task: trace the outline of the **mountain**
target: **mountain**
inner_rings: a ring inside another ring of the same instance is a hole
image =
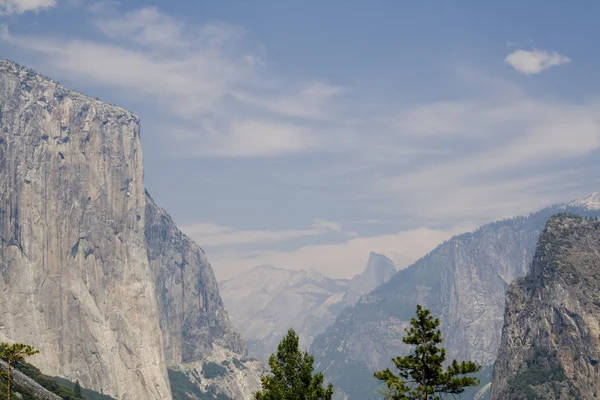
[[[397,271],[392,261],[381,255],[371,252],[367,266],[363,273],[349,280],[328,278],[315,271],[295,271],[269,266],[260,266],[221,283],[220,287],[223,298],[234,324],[248,343],[250,353],[265,362],[275,350],[281,339],[290,327],[294,328],[299,335],[303,347],[307,348],[315,336],[323,332],[326,328],[344,308],[355,303],[358,298],[386,281]]]
[[[599,215],[598,211],[586,207],[589,202],[582,201],[576,206],[552,206],[527,216],[513,218],[485,225],[473,232],[456,236],[445,242],[408,268],[399,272],[388,282],[362,298],[355,306],[347,309],[338,316],[335,322],[313,341],[311,351],[315,356],[318,366],[340,391],[350,400],[375,398],[378,382],[372,377],[373,371],[392,366],[391,358],[398,355],[406,355],[409,349],[402,341],[404,331],[415,312],[416,305],[421,304],[431,309],[434,315],[440,317],[445,347],[449,359],[470,359],[484,366],[481,376],[483,385],[490,383],[492,367],[500,344],[503,321],[505,294],[509,284],[515,278],[524,276],[532,260],[538,238],[549,216],[565,210],[586,215]],[[462,398],[473,398],[474,392]]]
[[[527,276],[512,283],[507,294],[502,341],[494,368],[491,399],[598,399],[600,395],[600,373],[598,364],[600,359],[600,222],[564,215],[551,218],[540,238],[531,268]]]
[[[237,398],[250,398],[240,394],[258,386],[259,365],[246,357],[247,351],[244,343],[231,324],[220,297],[213,271],[202,250],[179,231],[166,211],[158,207],[145,190],[139,118],[130,112],[64,88],[51,80],[9,61],[0,61],[0,341],[23,341],[42,350],[32,360],[44,373],[80,381],[82,386],[121,399],[172,399],[167,367],[180,369],[190,376],[202,370],[206,359],[224,363],[238,361],[227,375],[236,376],[235,383],[221,386],[205,377],[200,388],[202,392]]]
[[[354,305],[363,295],[367,294],[380,285],[390,280],[393,275],[397,272],[397,267],[390,259],[383,255],[371,252],[365,269],[360,275],[356,275],[350,282],[343,299],[345,304],[350,305]]]

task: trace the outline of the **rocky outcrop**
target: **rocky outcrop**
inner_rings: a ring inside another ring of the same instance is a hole
[[[264,364],[256,359],[247,358],[215,344],[203,360],[182,364],[172,367],[171,374],[173,370],[181,372],[186,375],[187,379],[195,388],[193,392],[187,394],[186,398],[202,400],[208,398],[225,399],[240,400],[244,399],[251,400],[256,392],[261,389],[260,378],[268,372]],[[202,392],[203,396],[197,394]]]
[[[410,267],[397,273],[390,281],[363,298],[352,308],[347,309],[338,316],[334,324],[314,340],[311,350],[320,368],[339,390],[345,392],[350,400],[378,398],[376,391],[378,382],[372,378],[373,371],[389,367],[392,357],[406,354],[409,349],[401,340],[418,303],[431,309],[434,315],[439,315],[448,359],[473,360],[485,367],[481,377],[484,386],[491,380],[490,372],[501,342],[506,289],[512,280],[525,274],[532,260],[538,238],[548,218],[560,210],[562,206],[553,206],[525,217],[518,217],[485,225],[474,232],[457,236],[442,244]],[[597,215],[599,211],[583,207],[566,206],[566,210],[587,215]]]
[[[361,274],[356,276],[349,282],[349,286],[344,295],[344,303],[349,306],[353,305],[364,295],[368,294],[374,289],[390,280],[396,274],[397,269],[392,260],[385,256],[374,252],[370,252],[366,268]]]
[[[156,298],[158,299],[160,324],[163,335],[165,357],[169,365],[199,361],[212,352],[214,344],[244,357],[247,352],[246,346],[242,338],[234,329],[224,308],[213,271],[202,249],[179,230],[165,210],[157,206],[151,197],[146,194],[146,210],[145,237],[150,264],[156,285]]]
[[[600,222],[562,215],[550,219],[540,239],[531,269],[526,277],[519,279],[511,285],[507,295],[502,342],[495,365],[491,396],[492,400],[509,399],[599,399],[600,392]]]
[[[226,306],[231,314],[233,323],[248,343],[250,354],[264,361],[275,351],[281,339],[290,327],[294,328],[299,335],[302,347],[308,348],[314,338],[334,322],[335,318],[345,307],[353,305],[363,294],[367,293],[388,280],[397,270],[392,261],[382,255],[371,253],[365,271],[351,280],[326,278],[316,271],[295,271],[269,266],[259,266],[220,284],[221,292]]]
[[[44,372],[80,381],[84,386],[120,399],[171,399],[163,353],[155,287],[144,240],[146,198],[144,189],[139,120],[136,116],[124,110],[67,90],[57,84],[13,63],[2,61],[0,65],[0,340],[19,340],[41,349],[41,354],[31,360]]]

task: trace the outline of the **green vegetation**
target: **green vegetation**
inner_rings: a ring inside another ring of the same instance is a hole
[[[24,362],[24,358],[40,352],[29,345],[21,344],[16,344],[10,345],[3,342],[0,346],[0,358],[6,362],[8,367],[6,372],[2,371],[0,382],[0,393],[7,393],[7,399],[10,400],[14,397],[23,400],[39,400],[39,397],[29,389],[13,383],[13,374],[15,369],[31,378],[48,391],[53,393],[65,400],[114,400],[112,397],[100,394],[93,391],[81,388],[79,382],[73,383],[65,379],[52,377],[42,374],[39,369],[28,363]]]
[[[12,369],[14,364],[18,362],[24,361],[25,358],[39,353],[39,350],[35,349],[29,345],[17,343],[11,345],[7,343],[0,343],[0,357],[7,362],[7,390],[6,388],[7,395],[7,400],[11,400],[12,396]]]
[[[57,395],[65,400],[114,400],[112,397],[98,393],[89,389],[81,388],[82,397],[77,397],[75,393],[75,388],[76,384],[63,378],[52,377],[42,374],[39,369],[28,363],[20,362],[15,364],[15,369],[30,377],[47,390]],[[32,393],[26,388],[17,385],[12,389],[13,393],[19,393],[22,400],[38,400],[39,398]],[[7,391],[6,379],[0,380],[0,394]]]
[[[509,393],[517,398],[525,398],[529,400],[542,400],[545,398],[539,395],[534,389],[535,386],[540,386],[548,383],[552,385],[567,380],[567,376],[560,365],[556,354],[534,345],[531,358],[526,361],[527,368],[514,376],[508,383]],[[577,394],[573,393],[573,398],[577,398]]]
[[[207,362],[209,363],[204,363],[202,369],[202,374],[205,378],[210,379],[226,375],[227,373],[227,369],[221,365],[214,362]]]
[[[396,357],[392,361],[400,372],[397,376],[388,369],[374,373],[375,377],[387,384],[387,390],[383,392],[387,399],[395,400],[440,399],[439,394],[462,394],[466,387],[478,386],[480,383],[479,379],[463,375],[479,372],[482,368],[469,360],[459,363],[454,359],[444,372],[442,367],[446,357],[444,348],[439,346],[442,342],[441,332],[438,328],[440,324],[440,320],[432,317],[430,311],[418,305],[416,313],[417,317],[410,320],[411,327],[406,330],[407,335],[403,338],[403,342],[416,347],[414,354],[404,357]]]
[[[333,386],[330,384],[324,388],[324,377],[322,373],[313,374],[314,368],[314,357],[306,352],[301,351],[299,345],[299,338],[294,330],[290,329],[278,346],[277,352],[269,357],[269,365],[271,369],[271,375],[263,376],[261,380],[262,390],[254,395],[255,400],[331,400],[333,393]]]

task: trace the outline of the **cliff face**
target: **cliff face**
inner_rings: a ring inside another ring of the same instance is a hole
[[[260,377],[265,372],[263,364],[247,358],[247,348],[242,338],[235,330],[224,307],[213,271],[202,249],[179,230],[165,210],[157,206],[150,195],[146,194],[146,212],[145,237],[149,261],[156,286],[160,327],[162,331],[164,351],[167,363],[173,370],[185,374],[188,380],[196,387],[192,393],[186,393],[185,398],[197,398],[198,393],[204,393],[202,398],[225,397],[238,400],[251,399],[254,392],[260,389]],[[221,372],[215,375],[211,368]],[[173,388],[180,393],[181,388]]]
[[[434,315],[440,317],[448,359],[470,359],[486,367],[482,379],[483,385],[491,381],[490,370],[496,358],[502,335],[505,294],[509,284],[512,280],[525,274],[534,254],[537,240],[548,218],[560,210],[560,205],[542,210],[527,217],[519,217],[486,225],[474,232],[457,236],[444,243],[408,268],[399,272],[387,283],[361,299],[354,307],[347,309],[338,316],[334,324],[314,340],[311,350],[319,366],[340,390],[346,393],[350,400],[359,399],[378,398],[375,391],[378,383],[372,376],[373,371],[388,367],[392,358],[399,355],[406,355],[409,349],[401,340],[418,303],[431,309]],[[566,210],[593,215],[599,212],[583,207],[567,206]]]
[[[550,219],[540,239],[530,271],[526,277],[518,280],[511,285],[507,295],[502,341],[496,362],[491,399],[599,399],[600,392],[600,222],[562,216]]]
[[[65,89],[12,63],[1,61],[0,66],[0,340],[19,340],[41,349],[41,354],[32,360],[45,372],[80,381],[85,386],[122,399],[171,399],[164,358],[153,276],[145,247],[144,234],[146,207],[138,117],[128,112]]]
[[[232,316],[232,320],[247,341],[250,349],[250,354],[266,362],[289,328],[293,327],[298,333],[303,347],[308,347],[314,338],[334,322],[335,318],[345,307],[353,305],[361,296],[387,281],[397,270],[392,261],[382,255],[371,253],[368,264],[364,272],[350,280],[328,278],[315,271],[295,271],[269,266],[260,266],[224,282],[219,285],[226,305]]]
[[[165,356],[169,365],[198,361],[211,351],[214,343],[243,357],[247,352],[244,341],[234,329],[224,308],[213,271],[202,249],[179,230],[165,210],[157,206],[148,194],[146,200],[146,212],[145,237],[150,264],[156,285],[156,296],[158,300],[160,325],[163,335]]]

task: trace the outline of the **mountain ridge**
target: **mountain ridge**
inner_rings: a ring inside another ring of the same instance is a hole
[[[338,279],[326,277],[317,271],[305,270],[288,270],[283,268],[263,265],[255,267],[234,277],[219,283],[225,304],[230,312],[233,323],[242,334],[248,343],[251,354],[266,362],[289,327],[293,327],[298,331],[302,347],[308,347],[315,333],[322,331],[344,307],[352,304],[361,296],[389,278],[397,270],[392,261],[385,256],[372,253],[364,271],[350,279]]]

